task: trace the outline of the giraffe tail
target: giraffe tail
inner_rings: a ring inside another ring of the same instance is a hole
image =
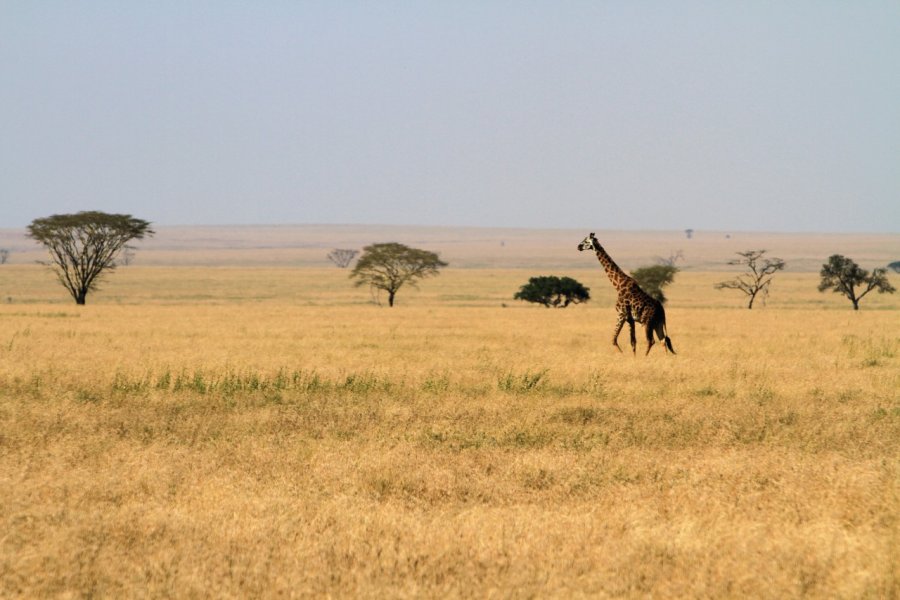
[[[670,352],[674,355],[677,354],[674,349],[671,342],[670,338],[666,335],[664,338],[665,345],[669,352]]]
[[[660,310],[657,323],[654,328],[658,339],[664,342],[666,349],[674,355],[677,354],[673,347],[670,339],[667,334],[667,328],[664,310],[660,305]]]

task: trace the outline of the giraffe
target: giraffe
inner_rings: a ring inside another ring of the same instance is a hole
[[[625,322],[629,323],[630,333],[630,341],[633,353],[636,353],[635,321],[644,325],[647,342],[647,355],[654,344],[654,331],[660,341],[664,341],[666,352],[675,352],[666,331],[665,313],[662,304],[642,290],[634,280],[620,269],[600,244],[593,232],[578,245],[578,251],[593,249],[617,292],[616,307],[618,318],[612,340],[615,347],[621,352],[617,339]]]

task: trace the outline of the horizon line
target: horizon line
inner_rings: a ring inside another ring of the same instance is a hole
[[[900,230],[889,231],[782,230],[749,229],[663,228],[623,228],[619,227],[605,228],[594,226],[583,228],[572,226],[537,227],[533,226],[456,225],[373,223],[305,223],[301,222],[281,223],[187,223],[164,224],[150,221],[153,226],[167,228],[274,228],[307,227],[368,228],[437,229],[448,230],[457,229],[531,231],[589,231],[648,233],[683,233],[690,229],[695,233],[732,234],[812,235],[900,235]],[[16,231],[25,230],[27,226],[18,227],[0,227],[0,231]]]

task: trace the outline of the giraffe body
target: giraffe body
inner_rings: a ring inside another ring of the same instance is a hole
[[[661,303],[642,290],[635,280],[621,270],[602,247],[593,232],[578,245],[579,251],[590,249],[594,251],[617,292],[616,310],[618,317],[612,340],[614,346],[621,351],[618,342],[618,337],[625,323],[629,324],[630,341],[633,352],[636,352],[635,322],[644,325],[647,343],[647,354],[655,343],[654,334],[660,341],[664,341],[665,350],[675,353],[666,330],[665,312]]]

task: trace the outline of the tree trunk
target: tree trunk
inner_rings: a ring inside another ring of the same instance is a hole
[[[851,297],[851,299],[853,306],[854,310],[859,310],[859,299],[854,297]]]
[[[751,293],[750,296],[748,307],[748,309],[752,309],[756,294],[757,293]]]
[[[86,294],[82,292],[79,292],[75,299],[77,305],[85,305],[86,303]]]
[[[389,295],[388,298],[389,307],[393,307],[394,303],[395,292],[390,290],[388,292]]]

